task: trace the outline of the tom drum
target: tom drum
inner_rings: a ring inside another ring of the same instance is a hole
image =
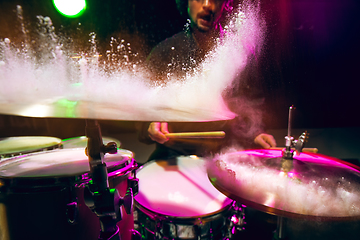
[[[209,181],[206,171],[206,160],[196,157],[178,157],[177,159],[167,160],[159,160],[146,163],[142,168],[137,171],[137,177],[139,180],[139,192],[135,199],[135,204],[136,210],[134,214],[135,222],[138,227],[138,231],[147,239],[161,238],[162,239],[220,239],[227,234],[227,222],[231,216],[231,212],[234,202],[218,191]]]
[[[84,149],[77,149],[60,149],[23,155],[11,158],[7,158],[0,162],[0,239],[4,240],[31,239],[76,239],[97,240],[100,232],[100,224],[97,216],[85,205],[83,195],[85,186],[90,180],[89,171],[90,173],[88,158],[85,154]],[[107,165],[110,188],[116,188],[122,198],[125,195],[137,165],[133,157],[133,153],[119,148],[117,154],[106,154],[104,161]],[[121,211],[123,216],[122,220],[118,223],[122,239],[131,239],[131,234],[133,227],[133,215],[125,212],[122,207]]]
[[[55,137],[37,136],[20,136],[18,137],[10,137],[4,138],[0,140],[0,159],[29,153],[55,149],[61,147],[61,139]]]

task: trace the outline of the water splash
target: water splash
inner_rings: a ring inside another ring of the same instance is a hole
[[[238,196],[257,204],[284,211],[304,215],[322,217],[358,217],[360,214],[360,186],[359,181],[360,173],[359,171],[339,162],[320,156],[309,155],[303,153],[297,157],[301,162],[301,167],[308,166],[307,171],[301,172],[289,172],[286,174],[278,169],[277,161],[281,156],[281,150],[250,150],[238,152],[236,149],[228,149],[230,151],[219,154],[207,163],[210,176],[217,179],[217,183],[225,187],[230,193],[234,193]],[[331,167],[331,172],[322,166]]]
[[[73,106],[78,106],[84,103],[93,103],[90,108],[95,105],[110,106],[113,111],[126,112],[128,120],[181,120],[195,120],[191,115],[199,114],[199,120],[207,121],[233,118],[234,114],[228,110],[221,96],[224,89],[230,85],[237,74],[245,66],[247,57],[260,43],[258,33],[262,30],[259,26],[257,13],[251,10],[234,14],[234,19],[225,27],[227,34],[217,47],[197,69],[191,69],[187,75],[186,81],[174,81],[164,86],[153,85],[148,73],[137,58],[138,54],[131,49],[131,44],[124,40],[110,39],[110,49],[106,53],[105,58],[99,54],[95,32],[90,34],[88,51],[79,50],[72,39],[57,36],[50,18],[38,16],[38,30],[35,38],[26,40],[30,36],[22,23],[24,39],[22,47],[18,47],[8,39],[0,40],[0,102],[4,105],[13,106],[35,104],[47,104],[51,107],[60,102],[74,102]],[[66,114],[66,117],[94,117],[81,112],[78,108],[66,109],[73,114]],[[109,116],[105,115],[95,117],[114,119],[122,119],[120,115]],[[174,119],[168,119],[170,114],[174,114]],[[19,19],[23,21],[20,14]]]

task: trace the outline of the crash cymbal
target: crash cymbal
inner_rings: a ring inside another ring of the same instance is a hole
[[[15,103],[7,102],[0,103],[0,113],[8,115],[13,115],[29,117],[54,118],[74,118],[87,119],[110,120],[144,121],[156,121],[179,122],[197,122],[216,121],[233,119],[235,114],[227,110],[200,109],[196,108],[191,109],[187,108],[173,108],[161,103],[153,106],[134,106],[129,103],[113,104],[97,102],[83,101],[72,101],[65,99],[59,100],[45,100],[34,103],[20,102],[22,103],[16,102]]]
[[[358,167],[345,162],[338,159],[315,153],[301,153],[292,159],[283,159],[281,150],[249,150],[229,153],[220,155],[214,158],[208,169],[208,177],[215,187],[230,198],[261,211],[276,215],[295,218],[313,218],[327,220],[335,220],[360,219],[360,171]]]

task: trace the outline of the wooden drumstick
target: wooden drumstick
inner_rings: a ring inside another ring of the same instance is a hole
[[[318,149],[316,148],[303,148],[302,151],[303,152],[317,153],[318,151]],[[277,150],[281,150],[285,148],[286,147],[271,147],[273,148],[269,148],[272,149]]]
[[[166,137],[171,138],[224,138],[225,136],[225,132],[223,131],[212,131],[210,132],[187,132],[175,133],[171,133],[165,134]]]

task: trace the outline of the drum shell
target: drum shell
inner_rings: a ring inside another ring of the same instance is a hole
[[[234,213],[231,205],[212,215],[206,216],[202,216],[198,218],[178,218],[170,216],[165,216],[149,210],[142,207],[139,203],[135,202],[135,210],[134,214],[135,222],[135,226],[145,239],[155,239],[156,234],[160,233],[163,239],[198,239],[199,237],[202,239],[222,239],[227,234],[229,222],[231,217]]]
[[[85,205],[83,194],[85,186],[89,179],[87,173],[80,176],[40,178],[0,178],[0,224],[0,234],[1,240],[34,239],[84,239],[97,240],[100,232],[100,225],[98,217]],[[121,196],[124,196],[129,186],[128,181],[133,175],[134,167],[125,172],[121,172],[121,169],[115,170],[109,178],[109,188],[116,188]],[[133,228],[133,214],[128,215],[122,208],[121,210],[123,218],[118,223],[121,235],[121,239],[131,239],[131,232]],[[66,206],[74,202],[78,203],[76,205],[77,216],[74,224],[68,221],[73,218],[72,209]]]

